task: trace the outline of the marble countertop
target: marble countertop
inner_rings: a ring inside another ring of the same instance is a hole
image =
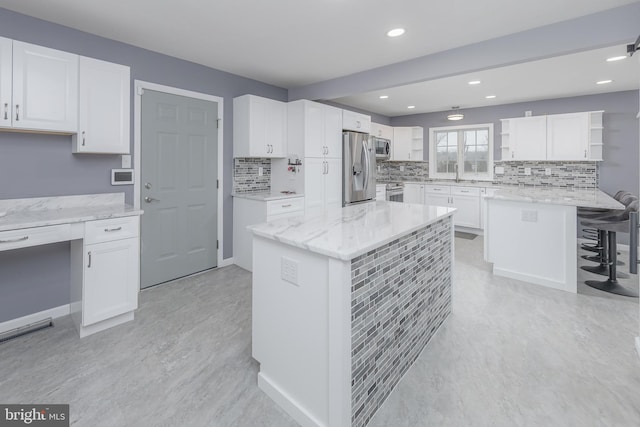
[[[271,239],[327,256],[344,260],[350,260],[362,254],[453,214],[456,210],[452,208],[379,201],[333,209],[322,215],[305,215],[249,226],[248,229],[256,235]]]
[[[291,194],[285,194],[278,192],[271,192],[249,193],[239,193],[231,192],[233,197],[243,198],[252,200],[263,201],[279,200],[284,199],[300,197],[304,197],[304,194],[299,193]]]
[[[607,194],[598,189],[572,189],[536,187],[527,186],[525,187],[501,186],[493,196],[489,195],[485,196],[486,199],[490,199],[521,202],[550,204],[581,207],[612,209],[624,209],[624,206]]]
[[[135,209],[131,206],[124,203],[124,193],[101,194],[37,198],[11,199],[0,200],[0,231],[4,231],[61,224],[66,224],[119,217],[141,215],[144,211]]]

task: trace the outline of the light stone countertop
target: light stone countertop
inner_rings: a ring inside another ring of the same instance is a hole
[[[523,187],[507,186],[501,186],[493,196],[489,195],[485,196],[486,199],[490,199],[521,202],[550,204],[581,207],[612,209],[624,209],[624,205],[620,203],[607,194],[598,189],[570,189],[542,187],[535,187],[527,186]]]
[[[491,181],[478,181],[474,182],[468,181],[462,181],[458,182],[445,180],[431,180],[429,181],[405,181],[404,184],[413,184],[436,185],[458,186],[467,187],[494,188],[499,188],[503,186],[495,184]]]
[[[141,215],[144,211],[135,209],[131,206],[124,203],[124,193],[99,194],[37,198],[11,199],[0,200],[0,231],[4,231],[61,224],[67,224],[94,220]]]
[[[453,214],[456,209],[451,208],[380,201],[354,205],[343,208],[336,208],[323,215],[305,215],[249,226],[248,229],[256,235],[271,239],[333,258],[349,260]]]
[[[252,200],[263,201],[279,200],[284,199],[300,197],[304,197],[304,194],[299,193],[291,194],[285,194],[278,192],[263,192],[245,193],[241,193],[231,192],[233,197],[243,198]]]

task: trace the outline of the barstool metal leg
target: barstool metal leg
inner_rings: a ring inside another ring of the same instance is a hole
[[[585,281],[585,284],[593,288],[619,295],[633,297],[638,297],[638,293],[622,286],[617,280],[617,241],[615,232],[609,231],[608,234],[608,244],[610,265],[609,266],[609,278],[605,281],[595,281],[593,280]]]

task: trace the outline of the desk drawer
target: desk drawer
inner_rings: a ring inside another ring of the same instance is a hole
[[[452,186],[451,189],[451,194],[456,195],[462,195],[479,196],[480,194],[480,188],[476,187],[453,186]]]
[[[425,193],[444,194],[450,194],[450,186],[444,185],[424,185]]]
[[[270,217],[276,215],[304,210],[304,197],[298,197],[296,198],[290,198],[277,200],[267,201],[267,216]]]
[[[85,229],[85,244],[91,244],[117,240],[129,238],[138,237],[139,233],[139,216],[130,216],[128,217],[115,218],[103,220],[91,221],[86,222]]]
[[[0,251],[16,249],[71,240],[71,228],[69,224],[59,225],[37,227],[0,232]]]

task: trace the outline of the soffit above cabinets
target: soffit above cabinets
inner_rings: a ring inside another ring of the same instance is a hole
[[[631,4],[636,0],[540,0],[533,2],[516,2],[509,0],[463,1],[440,1],[407,0],[400,3],[382,0],[337,0],[301,1],[277,0],[244,2],[235,0],[162,2],[155,0],[122,0],[102,1],[70,0],[0,0],[0,7],[211,67],[286,88],[302,86],[438,52]],[[407,34],[397,38],[388,38],[385,32],[394,27],[404,27]]]

